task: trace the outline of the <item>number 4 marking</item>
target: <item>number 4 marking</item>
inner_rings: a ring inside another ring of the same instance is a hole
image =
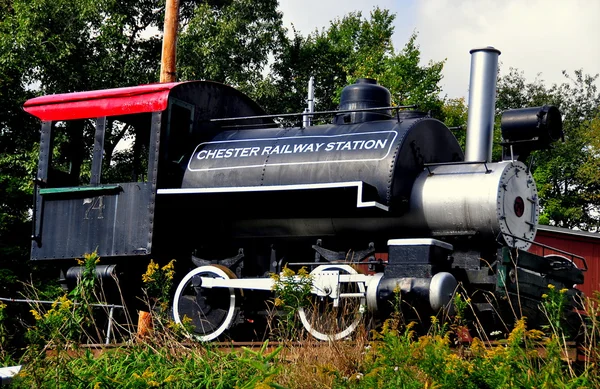
[[[92,198],[88,198],[84,200],[84,205],[89,204],[85,212],[84,220],[88,220],[92,218],[99,219],[103,219],[103,212],[104,206],[103,199],[104,195]]]

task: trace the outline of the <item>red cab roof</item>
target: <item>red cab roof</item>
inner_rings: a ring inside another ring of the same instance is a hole
[[[174,87],[184,82],[174,82],[110,89],[50,95],[34,98],[25,102],[23,110],[45,121],[51,121],[81,119],[108,116],[116,116],[165,110],[167,106],[169,93]]]

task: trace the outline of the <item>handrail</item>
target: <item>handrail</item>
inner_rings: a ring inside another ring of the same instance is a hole
[[[33,181],[34,185],[33,192],[33,198],[32,221],[32,228],[31,239],[36,242],[39,247],[40,238],[39,234],[37,232],[37,217],[38,183],[38,179],[34,179]]]
[[[538,246],[542,247],[542,249],[547,249],[558,252],[565,255],[570,256],[572,261],[574,262],[573,259],[576,258],[580,259],[583,262],[584,268],[582,271],[587,271],[588,267],[587,263],[584,257],[559,249],[550,246],[537,242],[533,241],[510,234],[506,233],[502,233],[502,235],[505,235],[515,239],[521,240],[532,244]],[[544,250],[541,251],[544,253]]]
[[[486,170],[486,174],[491,172],[487,165],[489,163],[486,161],[457,161],[455,162],[448,162],[430,163],[426,163],[422,165],[426,168],[427,168],[430,174],[433,174],[430,169],[430,167],[443,166],[465,165],[479,164],[483,164]]]
[[[308,113],[304,112],[300,113],[276,114],[238,117],[220,118],[211,119],[208,121],[212,122],[233,121],[255,119],[282,118],[280,117],[294,117],[308,115],[308,116],[323,115],[337,114],[359,112],[365,112],[385,110],[398,110],[403,109],[416,108],[416,105],[408,105],[404,106],[395,106],[383,107],[365,108],[345,110],[321,111],[314,112]]]

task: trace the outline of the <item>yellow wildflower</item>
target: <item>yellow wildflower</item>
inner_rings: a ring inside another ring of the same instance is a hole
[[[83,266],[85,263],[85,261],[81,259],[77,258],[76,260],[78,265]]]
[[[156,272],[159,268],[159,265],[152,260],[151,261],[148,266],[146,272],[143,276],[142,274],[142,279],[144,283],[148,283],[154,281],[155,281],[153,277]]]
[[[40,314],[37,310],[32,309],[31,311],[30,309],[30,311],[35,319],[35,320],[40,321],[38,320],[42,320],[42,316]]]
[[[60,305],[60,309],[67,310],[68,310],[73,306],[73,302],[69,299],[68,298],[66,294],[59,298]]]
[[[529,329],[526,333],[528,338],[532,339],[533,340],[538,340],[543,338],[544,337],[544,333],[542,331],[534,329],[530,330]]]
[[[181,319],[181,323],[184,325],[188,325],[192,323],[193,319],[184,314],[183,318]]]
[[[518,319],[513,329],[509,335],[508,338],[508,342],[512,344],[523,339],[524,336],[526,331],[526,322],[525,318],[522,318]]]
[[[94,264],[96,264],[100,262],[100,258],[97,256],[97,252],[95,250],[93,253],[87,254],[84,255],[85,261],[87,262],[95,258]]]
[[[150,369],[151,368],[147,368],[142,375],[142,378],[152,378],[154,375],[153,371],[152,373]]]
[[[62,310],[68,310],[72,307],[73,303],[72,301],[68,299],[67,295],[65,294],[57,300],[55,300],[52,304],[52,309],[58,308]]]
[[[163,266],[162,270],[165,274],[165,276],[170,282],[173,278],[175,273],[174,266],[175,259],[172,259],[167,265]]]
[[[309,274],[305,266],[302,266],[298,271],[297,273],[298,275],[303,277],[308,275]]]
[[[564,288],[560,290],[559,293],[561,294],[565,294],[568,290],[567,288]]]
[[[551,290],[554,290],[555,288],[556,287],[552,284],[548,284],[548,288]]]
[[[170,375],[162,382],[165,383],[175,382],[178,379],[175,376],[171,375]]]
[[[477,356],[481,355],[485,352],[486,348],[485,345],[482,340],[477,337],[474,337],[471,343],[470,348],[471,352],[475,355]]]
[[[546,294],[542,294],[541,298],[542,296],[542,299],[547,299],[548,297],[548,295]]]
[[[291,277],[295,275],[295,272],[291,269],[287,267],[287,264],[282,270],[283,276],[286,277]]]
[[[282,306],[284,305],[284,301],[281,298],[277,297],[274,302],[274,305],[277,306]]]

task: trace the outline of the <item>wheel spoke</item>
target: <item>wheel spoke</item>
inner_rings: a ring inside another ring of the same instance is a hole
[[[196,268],[186,275],[178,286],[174,298],[173,310],[175,322],[180,324],[184,322],[184,317],[191,319],[191,326],[194,332],[193,336],[202,341],[209,341],[215,339],[231,326],[234,318],[235,308],[235,292],[233,288],[201,288],[199,277],[230,278],[236,277],[228,269],[217,265],[208,265]]]
[[[309,333],[316,338],[322,340],[337,340],[342,339],[350,335],[357,327],[361,321],[365,304],[365,297],[360,297],[340,298],[337,308],[333,306],[333,299],[326,297],[314,296],[309,306],[299,309],[299,316],[304,326]],[[321,265],[310,273],[316,278],[320,273],[328,271],[338,271],[342,274],[355,274],[358,272],[349,265]],[[355,282],[353,283],[344,283],[340,284],[340,293],[365,293],[365,283]]]

